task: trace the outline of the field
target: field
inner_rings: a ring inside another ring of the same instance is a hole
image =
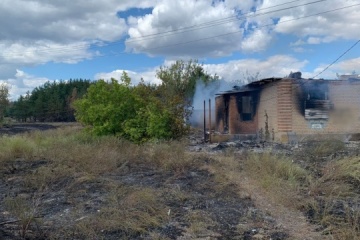
[[[195,134],[181,141],[155,142],[138,145],[113,137],[93,137],[87,134],[77,125],[43,127],[31,126],[19,132],[8,129],[0,137],[0,239],[360,239],[360,160],[357,142],[345,143],[331,139],[319,142],[308,142],[293,146],[270,143],[240,142],[224,144],[202,144]]]

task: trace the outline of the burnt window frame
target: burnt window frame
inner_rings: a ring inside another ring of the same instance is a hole
[[[246,92],[239,94],[237,98],[239,115],[240,116],[240,120],[244,122],[250,122],[254,121],[256,105],[257,96],[257,92],[255,91],[249,91],[251,92]],[[246,108],[250,109],[250,113],[246,112],[245,114],[243,111],[243,97],[247,97],[251,99],[247,102],[249,102],[249,106]]]
[[[333,107],[329,94],[329,83],[325,81],[316,82],[316,80],[307,83],[302,87],[303,95],[302,112],[304,115],[305,119],[309,121],[314,120],[323,120],[327,121],[329,118],[329,112]]]

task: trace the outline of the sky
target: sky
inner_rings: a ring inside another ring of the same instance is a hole
[[[304,78],[313,78],[336,79],[338,74],[360,74],[360,43],[355,45],[360,38],[360,0],[176,0],[0,0],[0,83],[6,83],[10,88],[10,96],[12,100],[46,82],[80,78],[93,80],[114,78],[119,79],[123,71],[127,72],[135,85],[142,77],[146,82],[159,83],[156,73],[160,66],[168,66],[177,60],[197,59],[209,74],[216,74],[225,82],[242,81],[254,76],[259,78],[276,77],[285,77],[291,72],[301,71]]]

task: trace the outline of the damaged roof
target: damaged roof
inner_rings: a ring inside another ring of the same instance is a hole
[[[270,83],[279,81],[284,78],[276,78],[272,77],[274,78],[267,78],[252,82],[248,84],[241,86],[234,86],[232,90],[225,91],[215,94],[217,95],[221,95],[237,93],[244,92],[254,91],[258,91],[260,87]]]
[[[238,93],[245,92],[254,91],[258,91],[264,86],[271,83],[277,82],[284,79],[290,79],[301,84],[317,84],[321,83],[342,82],[346,81],[351,82],[360,82],[360,78],[347,78],[346,80],[338,79],[332,79],[334,80],[326,79],[313,79],[311,78],[307,79],[295,77],[291,77],[279,78],[274,77],[270,78],[267,78],[252,82],[248,84],[240,86],[235,86],[230,90],[221,92],[216,94],[217,95],[222,95]]]

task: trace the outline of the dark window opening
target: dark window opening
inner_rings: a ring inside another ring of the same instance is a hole
[[[242,122],[243,121],[251,121],[253,118],[253,104],[252,97],[250,96],[242,96],[241,99],[241,110],[240,114]]]
[[[324,119],[324,120],[328,119],[328,111],[332,108],[332,104],[330,100],[329,99],[328,93],[328,89],[327,85],[323,84],[319,84],[317,85],[311,85],[306,89],[305,108],[305,119],[309,120],[316,119]]]

